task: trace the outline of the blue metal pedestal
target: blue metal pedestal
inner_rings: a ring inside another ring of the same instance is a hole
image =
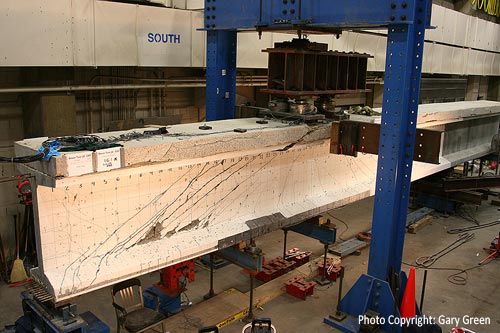
[[[401,332],[401,326],[391,327],[388,323],[389,316],[399,316],[398,308],[401,300],[395,298],[387,281],[396,273],[401,272],[401,266],[413,160],[419,99],[425,28],[428,19],[429,1],[415,1],[413,9],[415,18],[411,24],[389,24],[388,28],[385,77],[384,78],[384,97],[383,101],[374,206],[368,275],[363,275],[342,300],[340,309],[352,318],[337,322],[326,318],[325,322],[345,332],[359,332],[358,316],[363,316],[369,310],[379,313],[381,318],[385,323],[381,329],[387,332]],[[405,284],[399,287],[403,296]],[[400,273],[402,281],[404,273]]]
[[[369,310],[376,312],[380,314],[380,322],[384,322],[379,332],[392,332],[393,325],[390,324],[393,318],[401,316],[398,308],[394,306],[395,299],[388,282],[373,277],[368,275],[362,275],[348,293],[346,294],[341,303],[341,311],[347,315],[345,319],[338,321],[330,316],[323,319],[325,323],[347,333],[360,332],[361,317]],[[406,276],[403,272],[401,275],[402,281],[402,290],[406,284]],[[396,325],[393,332],[397,333],[401,333],[401,326]]]
[[[153,294],[158,295],[160,299],[160,304],[158,310],[161,314],[162,313],[168,317],[181,311],[181,294],[170,296],[165,294],[154,286],[150,286],[144,290],[149,290],[153,292]],[[144,306],[151,309],[155,310],[157,306],[157,302],[156,298],[144,292],[143,296],[144,300]]]

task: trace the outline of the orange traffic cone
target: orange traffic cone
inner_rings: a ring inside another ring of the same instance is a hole
[[[410,318],[416,316],[416,310],[415,287],[415,268],[411,266],[408,279],[404,293],[402,302],[400,310],[402,318]]]

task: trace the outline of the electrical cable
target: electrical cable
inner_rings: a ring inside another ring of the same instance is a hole
[[[416,265],[419,267],[429,268],[431,266],[439,259],[457,248],[473,239],[475,236],[474,232],[470,234],[468,233],[464,233],[459,235],[458,239],[446,247],[439,251],[429,256],[424,256],[418,257],[415,261]]]
[[[496,220],[498,221],[488,222],[490,223],[480,224],[475,226],[460,228],[456,228],[447,230],[447,233],[452,234],[461,234],[469,231],[481,229],[493,226],[500,224],[500,220]]]
[[[25,156],[15,157],[1,157],[0,155],[0,163],[29,163],[41,160],[49,153],[50,149],[49,147],[44,147],[38,154]]]
[[[457,214],[459,216],[466,220],[471,222],[477,225],[481,224],[480,223],[473,215],[470,211],[470,210],[467,209],[466,210],[464,206],[462,210],[461,208],[461,212]]]
[[[496,260],[492,260],[484,264],[474,266],[464,269],[459,268],[443,267],[431,267],[425,268],[429,270],[446,271],[456,271],[456,273],[452,274],[447,277],[447,281],[455,285],[466,285],[468,281],[468,272],[475,269],[481,268]],[[417,268],[421,268],[421,266],[411,264],[403,261],[402,264],[408,266]]]

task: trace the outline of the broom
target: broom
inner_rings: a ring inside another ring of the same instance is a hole
[[[17,219],[15,214],[14,217],[14,223],[16,238],[16,247],[17,257],[14,261],[10,277],[10,283],[13,283],[23,281],[27,279],[27,275],[25,270],[23,261],[19,257],[19,235],[17,225]]]

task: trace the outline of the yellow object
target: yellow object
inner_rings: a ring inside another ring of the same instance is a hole
[[[13,283],[23,281],[27,279],[27,275],[25,270],[23,261],[19,258],[19,254],[20,242],[19,236],[20,232],[17,227],[17,221],[21,222],[20,221],[20,216],[18,212],[18,216],[14,215],[14,220],[16,239],[16,251],[17,257],[13,264],[10,277],[10,283]]]
[[[482,10],[486,13],[495,16],[500,17],[500,0],[471,0],[471,4],[477,8],[478,10]]]
[[[13,266],[10,277],[10,282],[13,283],[23,281],[27,279],[27,274],[25,270],[23,261],[18,256],[16,260],[14,261]]]

